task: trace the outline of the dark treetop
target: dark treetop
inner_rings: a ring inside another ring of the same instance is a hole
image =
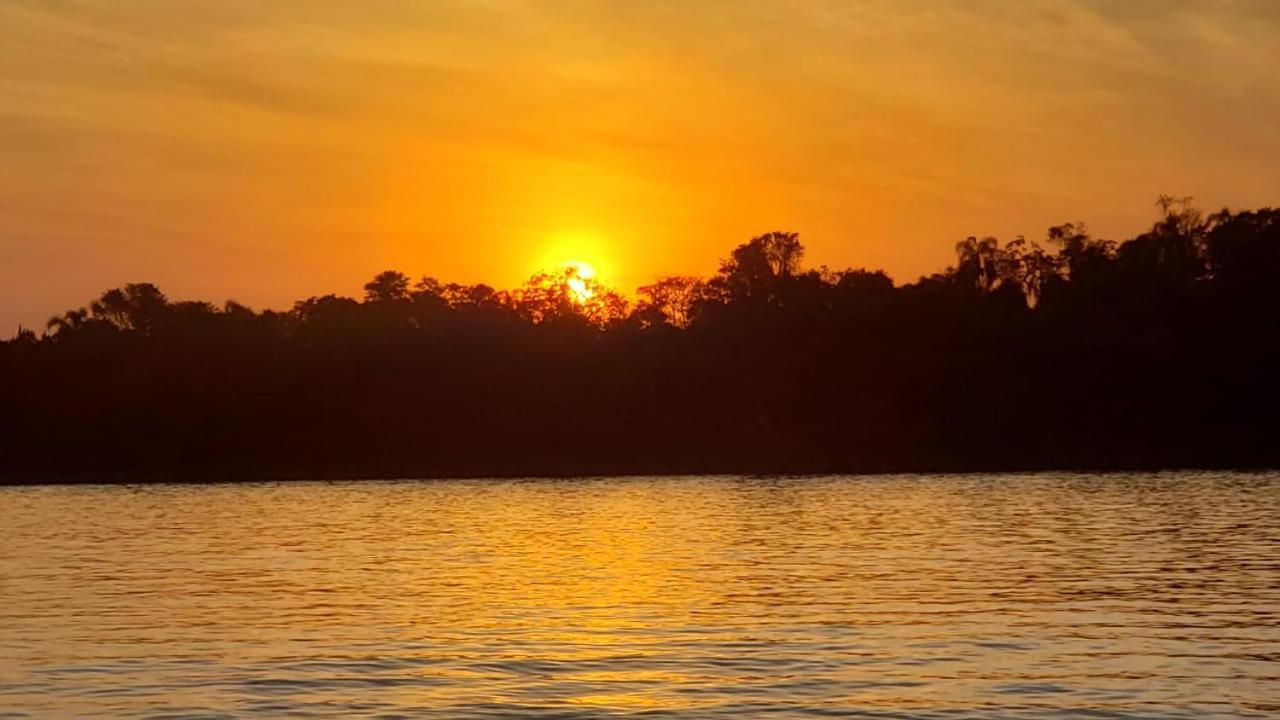
[[[1053,227],[1044,243],[971,238],[959,244],[954,268],[900,287],[881,272],[802,270],[803,249],[794,233],[769,233],[736,248],[711,279],[669,278],[640,289],[636,304],[586,280],[591,297],[584,300],[573,270],[538,277],[511,293],[383,273],[368,284],[364,301],[332,296],[309,298],[285,313],[169,300],[151,284],[128,285],[52,320],[42,337],[24,330],[0,348],[0,479],[27,480],[492,475],[697,472],[807,472],[1202,466],[1254,467],[1280,464],[1280,209],[1203,216],[1184,201],[1161,198],[1162,217],[1148,232],[1120,244],[1092,238],[1080,223]]]

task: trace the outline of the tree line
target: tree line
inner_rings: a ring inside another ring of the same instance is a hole
[[[385,272],[370,280],[361,299],[329,295],[301,300],[286,312],[169,299],[152,284],[129,284],[51,319],[43,334],[25,331],[0,344],[0,475],[11,480],[102,478],[234,479],[268,477],[456,476],[716,472],[782,473],[1275,466],[1280,460],[1275,414],[1280,407],[1280,209],[1202,213],[1184,199],[1161,197],[1156,223],[1123,243],[1095,238],[1081,222],[1055,226],[1040,240],[971,237],[958,244],[952,267],[902,286],[880,271],[804,267],[804,247],[795,233],[770,232],[737,246],[710,278],[668,277],[638,289],[634,303],[572,267],[537,275],[521,288],[507,291]]]

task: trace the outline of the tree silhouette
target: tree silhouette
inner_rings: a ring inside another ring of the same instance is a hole
[[[580,318],[601,328],[626,317],[628,303],[620,294],[602,284],[593,277],[584,276],[577,266],[567,266],[554,272],[536,273],[511,299],[513,309],[522,317],[533,323],[540,323],[558,319]]]
[[[804,253],[797,234],[777,231],[758,236],[734,249],[729,258],[721,263],[719,275],[711,281],[711,287],[721,292],[725,299],[734,301],[753,300],[767,300],[772,297],[779,281],[789,278],[797,272]]]
[[[646,325],[652,322],[665,323],[677,328],[687,328],[692,321],[694,306],[704,296],[706,289],[705,283],[697,278],[685,276],[670,276],[638,288],[637,292],[642,298],[636,309],[638,315],[650,315],[646,320]]]
[[[386,303],[404,301],[409,299],[409,291],[410,281],[407,276],[397,271],[388,270],[379,274],[364,286],[366,302],[377,303]]]
[[[1280,209],[1202,213],[1186,199],[1162,197],[1149,229],[1122,243],[1093,237],[1082,222],[1052,226],[1042,242],[974,236],[957,243],[954,266],[902,286],[878,270],[803,269],[804,249],[796,233],[768,232],[733,248],[711,278],[664,277],[638,289],[635,303],[572,266],[536,275],[514,291],[382,272],[365,285],[363,299],[326,295],[301,300],[285,313],[170,299],[150,283],[128,284],[50,319],[44,335],[23,331],[0,347],[0,479],[332,477],[687,472],[819,472],[1200,466],[1262,467],[1280,464],[1274,408],[1280,405],[1280,335],[1273,330],[1280,307]]]

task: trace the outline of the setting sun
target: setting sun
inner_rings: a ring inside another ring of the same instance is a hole
[[[563,264],[568,276],[566,282],[575,302],[581,304],[591,299],[596,294],[588,282],[596,277],[597,273],[595,268],[590,264],[582,261],[572,260]]]
[[[596,268],[591,264],[584,261],[576,260],[570,260],[563,263],[563,266],[573,271],[576,276],[585,280],[594,279],[597,275]]]

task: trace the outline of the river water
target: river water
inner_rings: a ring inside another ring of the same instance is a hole
[[[1171,473],[1151,475],[912,476],[781,478],[700,477],[105,486],[0,488],[0,717],[739,718],[1063,718],[1274,717],[1280,715],[1280,474]]]

